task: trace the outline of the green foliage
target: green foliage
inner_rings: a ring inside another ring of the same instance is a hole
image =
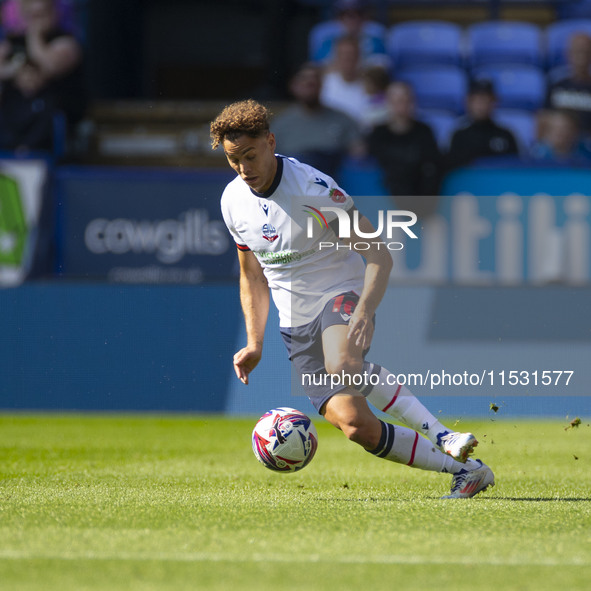
[[[274,474],[260,465],[252,453],[249,440],[254,420],[206,416],[0,416],[0,590],[54,590],[65,591],[256,590],[275,587],[283,590],[416,589],[588,589],[591,559],[591,431],[587,423],[565,432],[563,421],[462,421],[458,428],[469,429],[480,436],[478,455],[495,470],[497,486],[470,500],[439,500],[449,490],[450,476],[415,470],[377,459],[343,438],[342,434],[316,417],[320,447],[310,466],[295,474]]]

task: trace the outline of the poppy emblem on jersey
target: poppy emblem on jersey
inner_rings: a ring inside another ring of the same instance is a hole
[[[269,242],[273,242],[279,237],[274,226],[271,224],[265,224],[262,226],[263,238]]]
[[[346,197],[343,192],[336,188],[334,188],[330,190],[329,195],[334,202],[337,203],[343,203],[346,201]]]

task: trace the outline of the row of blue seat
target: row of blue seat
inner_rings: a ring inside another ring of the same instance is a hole
[[[418,107],[428,109],[437,108],[459,114],[464,111],[466,95],[469,87],[469,76],[465,70],[456,66],[418,66],[405,68],[396,72],[395,78],[407,82],[413,87]],[[494,64],[477,68],[472,74],[472,78],[490,80],[494,86],[499,107],[535,111],[543,106],[546,98],[548,83],[545,73],[540,69],[532,65]]]
[[[514,135],[518,143],[520,150],[524,155],[528,153],[536,139],[536,115],[530,111],[515,109],[506,109],[500,108],[495,110],[493,118],[498,124],[510,130]],[[420,109],[417,113],[417,118],[430,126],[441,149],[447,149],[452,135],[461,123],[461,118],[451,112],[435,109]]]
[[[439,64],[460,66],[472,69],[495,63],[517,63],[549,68],[565,65],[568,40],[574,32],[582,31],[591,35],[591,18],[559,21],[551,24],[544,28],[528,22],[516,21],[491,21],[474,24],[464,28],[448,21],[411,21],[398,24],[388,28],[377,22],[366,22],[365,33],[382,40],[395,68],[421,64]],[[311,58],[315,59],[326,40],[335,38],[344,32],[339,21],[327,21],[318,24],[310,31],[309,48]]]

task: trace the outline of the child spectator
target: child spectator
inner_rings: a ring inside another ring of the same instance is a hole
[[[581,164],[591,162],[591,142],[581,140],[577,116],[568,110],[544,111],[540,127],[540,138],[531,149],[531,157],[537,160],[552,160],[558,163]]]
[[[367,105],[365,110],[361,115],[362,128],[368,132],[376,126],[385,123],[388,119],[388,115],[389,111],[387,97],[387,89],[391,81],[387,68],[379,65],[371,65],[364,68],[361,75],[367,97]]]

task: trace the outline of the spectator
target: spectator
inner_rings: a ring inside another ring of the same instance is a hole
[[[379,65],[372,65],[364,68],[361,75],[367,97],[367,106],[365,110],[361,115],[362,124],[362,128],[368,132],[377,125],[382,124],[387,122],[389,110],[386,96],[386,92],[391,80],[387,69]]]
[[[0,99],[0,150],[51,150],[53,146],[53,133],[55,116],[63,112],[70,127],[80,120],[85,110],[85,100],[82,67],[82,50],[75,38],[60,25],[55,0],[19,0],[18,6],[24,27],[23,33],[10,33],[0,45],[0,80],[3,84]]]
[[[466,100],[466,109],[467,115],[464,122],[452,135],[450,146],[446,159],[448,169],[466,165],[477,158],[518,154],[518,145],[514,136],[510,131],[498,125],[493,121],[492,117],[496,104],[496,97],[492,83],[487,80],[478,80],[471,83]]]
[[[368,4],[366,0],[340,0],[335,3],[339,31],[336,37],[329,37],[323,42],[311,59],[318,62],[328,62],[333,59],[337,40],[343,36],[350,36],[358,40],[362,61],[366,63],[379,63],[383,65],[389,65],[381,27],[368,19]]]
[[[320,97],[320,102],[326,106],[344,112],[354,119],[361,126],[363,115],[368,107],[369,97],[365,89],[361,74],[359,46],[356,38],[349,36],[337,40],[334,58],[324,76]]]
[[[581,141],[577,117],[571,110],[556,110],[543,112],[543,121],[540,127],[540,139],[532,146],[531,154],[534,159],[541,160],[552,160],[556,162],[581,163],[589,163],[591,156],[590,141]]]
[[[548,91],[546,107],[550,109],[569,109],[578,116],[580,129],[585,135],[591,136],[591,37],[584,33],[576,33],[569,39],[568,54],[568,75],[551,85]]]
[[[433,203],[426,200],[403,199],[414,196],[436,196],[439,192],[441,157],[433,132],[426,124],[415,119],[415,103],[412,88],[406,83],[397,81],[390,84],[387,90],[387,101],[389,109],[388,123],[374,127],[368,136],[367,141],[369,153],[375,158],[384,174],[384,183],[398,206],[411,209],[416,213],[425,215],[433,209]]]
[[[302,66],[290,81],[290,90],[296,102],[275,118],[273,128],[278,143],[285,152],[314,167],[323,170],[333,178],[337,178],[341,162],[346,155],[357,156],[363,154],[363,143],[357,123],[344,113],[322,105],[320,101],[320,93],[322,82],[322,70],[317,64],[310,62]]]

